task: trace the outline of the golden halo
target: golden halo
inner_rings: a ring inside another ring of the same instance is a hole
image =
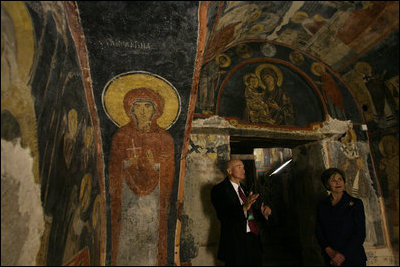
[[[249,22],[252,22],[259,18],[262,13],[262,12],[261,10],[257,10],[255,11],[251,14],[249,18]]]
[[[301,65],[304,61],[304,56],[300,53],[296,51],[292,51],[291,53],[290,51],[289,57],[290,61],[294,64],[297,65]]]
[[[79,198],[79,200],[82,204],[82,210],[83,212],[86,211],[89,206],[90,202],[90,198],[92,189],[92,176],[90,173],[86,173],[83,178],[81,182]]]
[[[281,86],[283,81],[283,77],[282,73],[279,68],[274,65],[267,63],[266,64],[262,64],[257,67],[255,71],[256,74],[259,80],[260,86],[265,89],[266,87],[266,86],[263,82],[260,76],[261,71],[265,68],[269,68],[273,70],[277,76],[277,80],[276,82],[279,87]]]
[[[101,198],[98,194],[94,201],[92,215],[92,223],[93,229],[96,229],[96,227],[98,223],[98,215],[99,215],[101,211],[100,212],[101,204]]]
[[[354,68],[358,73],[366,75],[371,75],[372,71],[372,69],[371,65],[366,62],[357,62]]]
[[[175,123],[179,116],[181,106],[180,101],[180,97],[175,87],[165,79],[160,76],[144,71],[133,71],[131,72],[123,73],[112,78],[106,85],[103,91],[102,98],[103,107],[108,117],[119,127],[123,126],[130,122],[130,120],[125,111],[123,101],[126,94],[133,89],[148,88],[159,94],[165,102],[164,109],[161,116],[157,119],[157,123],[161,128],[168,129]]]
[[[257,34],[263,32],[264,28],[264,25],[260,24],[255,24],[257,25],[253,25],[250,29],[249,32],[252,34]]]
[[[78,114],[76,110],[72,108],[68,113],[68,132],[74,136],[75,136],[76,132],[77,132],[78,124]]]
[[[313,16],[314,21],[318,22],[322,22],[327,20],[322,16],[319,14],[317,14]]]
[[[84,143],[86,148],[90,147],[92,145],[93,141],[93,127],[89,125],[84,128],[83,127],[84,135]]]
[[[397,139],[393,136],[391,135],[387,135],[389,136],[385,136],[380,140],[379,145],[379,149],[381,153],[384,157],[388,156],[385,150],[384,145],[386,143],[392,143],[393,146],[398,149],[398,143]]]
[[[321,76],[322,73],[325,72],[325,68],[323,64],[317,62],[313,62],[315,63],[312,63],[311,68],[312,73],[317,76]],[[319,67],[322,68],[322,72],[316,69]]]
[[[296,12],[291,18],[291,21],[295,23],[302,23],[305,19],[309,18],[309,16],[306,12],[302,11],[300,11]]]
[[[225,54],[219,54],[218,56],[217,54],[216,60],[218,64],[221,68],[224,68],[230,66],[231,62],[231,61],[230,57]],[[222,57],[225,61],[226,62],[221,63],[221,61]]]
[[[239,44],[236,48],[236,52],[240,57],[245,58],[250,58],[253,54],[253,52],[251,48],[246,44]]]
[[[257,80],[257,86],[259,83],[259,78],[253,73],[248,73],[244,75],[243,80],[246,86],[249,86],[249,83],[247,81],[249,77],[255,77]]]

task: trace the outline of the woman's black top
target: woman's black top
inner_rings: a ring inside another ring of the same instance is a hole
[[[362,200],[351,196],[345,191],[342,199],[333,207],[331,202],[332,196],[330,195],[324,200],[319,203],[317,212],[316,235],[326,261],[329,264],[330,259],[325,252],[325,248],[329,246],[345,255],[345,260],[342,265],[348,266],[351,265],[365,265],[367,260],[363,244],[366,236],[365,217],[364,208]]]

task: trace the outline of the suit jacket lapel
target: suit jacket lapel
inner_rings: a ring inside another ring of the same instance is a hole
[[[230,197],[236,204],[241,205],[240,202],[239,198],[235,189],[229,179],[229,177],[226,177],[225,182],[226,189]]]

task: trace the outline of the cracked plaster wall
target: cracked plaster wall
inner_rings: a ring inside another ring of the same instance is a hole
[[[34,182],[34,176],[32,172],[32,164],[33,160],[29,149],[25,149],[21,147],[20,142],[13,142],[2,140],[1,141],[1,239],[1,265],[36,265],[35,259],[40,247],[40,241],[44,228],[43,212],[40,197],[40,186]]]

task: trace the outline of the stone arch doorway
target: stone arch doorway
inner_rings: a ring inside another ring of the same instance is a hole
[[[287,239],[278,236],[274,239],[285,245],[293,243],[292,251],[297,251],[295,257],[285,259],[285,255],[275,253],[276,250],[281,251],[282,247],[277,244],[268,248],[264,256],[271,261],[265,261],[265,265],[292,265],[296,263],[300,265],[323,265],[321,254],[314,234],[316,206],[321,195],[326,194],[319,178],[325,166],[329,166],[329,152],[328,145],[345,133],[349,126],[347,122],[331,120],[302,129],[296,128],[252,128],[239,125],[235,121],[215,116],[205,119],[193,120],[190,136],[183,183],[183,206],[180,217],[182,224],[178,238],[176,252],[181,264],[217,266],[224,265],[217,258],[220,230],[220,224],[211,203],[210,194],[212,187],[223,180],[226,176],[224,165],[234,154],[252,154],[254,148],[291,148],[293,161],[289,175],[285,178],[291,184],[290,189],[278,191],[282,194],[291,193],[291,202],[285,206],[291,208],[290,212],[284,209],[278,209],[286,216],[292,212],[292,217],[283,221],[291,225],[285,225],[285,229],[273,229],[273,233],[282,234],[285,230],[295,228],[297,234],[292,234],[291,239]],[[263,240],[268,241],[275,240],[267,235]],[[272,256],[276,256],[276,261],[272,261]]]

